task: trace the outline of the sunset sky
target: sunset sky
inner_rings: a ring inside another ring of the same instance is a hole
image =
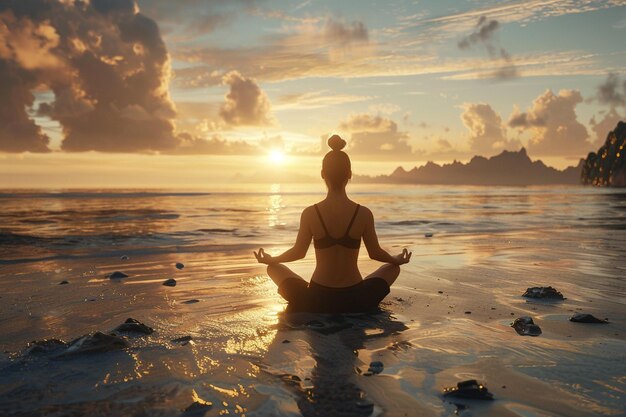
[[[516,1],[409,1],[137,0],[9,0],[0,2],[0,187],[158,187],[209,188],[233,181],[303,181],[320,176],[321,138],[337,132],[347,140],[355,174],[384,174],[401,165],[408,169],[430,160],[438,162],[467,161],[474,155],[488,156],[526,146],[529,156],[559,168],[574,164],[600,145],[619,120],[626,120],[626,1],[544,0]]]

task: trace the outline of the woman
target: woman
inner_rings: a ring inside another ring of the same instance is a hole
[[[324,156],[321,174],[329,190],[324,200],[305,209],[301,216],[299,231],[294,246],[280,255],[274,257],[264,252],[262,247],[254,254],[259,263],[268,264],[267,273],[278,287],[278,292],[288,301],[290,310],[330,313],[362,312],[376,309],[379,303],[389,292],[389,288],[399,275],[401,265],[409,262],[411,255],[405,248],[401,254],[393,256],[380,247],[376,233],[373,216],[370,210],[350,200],[346,193],[346,186],[352,175],[350,159],[342,150],[347,143],[337,135],[332,135],[327,144],[333,149]],[[310,245],[313,238],[316,255],[316,268],[309,283],[282,264],[304,258]],[[371,259],[386,263],[363,280],[356,263],[362,238]]]

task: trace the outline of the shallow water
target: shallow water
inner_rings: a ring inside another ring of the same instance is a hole
[[[249,187],[218,192],[74,191],[70,192],[0,192],[0,347],[0,414],[178,415],[196,398],[214,403],[205,415],[232,414],[259,415],[327,415],[330,408],[343,415],[415,415],[501,415],[526,416],[620,415],[624,411],[626,331],[626,195],[623,191],[580,187],[477,187],[351,186],[352,198],[372,209],[383,246],[395,252],[407,245],[414,253],[383,306],[384,314],[371,320],[353,316],[341,330],[322,332],[283,313],[284,303],[250,253],[261,245],[272,254],[292,244],[302,209],[324,197],[320,186],[274,186],[253,190]],[[156,329],[152,336],[130,337],[131,349],[63,360],[20,356],[28,341],[52,337],[70,340],[95,330],[108,331],[132,316]],[[491,404],[469,403],[463,410],[441,398],[441,388],[471,377],[483,381],[497,398]],[[527,286],[553,285],[568,298],[558,303],[529,302],[520,296]],[[536,338],[520,337],[508,326],[514,317],[530,314],[544,331]],[[566,320],[575,310],[610,318],[611,325],[577,325]],[[312,249],[304,260],[293,265],[304,277],[311,274],[314,259]],[[362,376],[370,360],[383,360],[385,369],[381,375]],[[130,276],[115,282],[104,276],[117,269]],[[361,264],[364,274],[378,266],[362,254]],[[194,341],[184,347],[170,339],[190,334]],[[160,284],[172,276],[179,282],[175,288]],[[185,268],[177,271],[175,262],[184,262]]]

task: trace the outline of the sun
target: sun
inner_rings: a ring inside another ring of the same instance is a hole
[[[280,150],[274,149],[269,153],[268,158],[269,162],[273,164],[281,164],[285,162],[285,156],[284,152]]]

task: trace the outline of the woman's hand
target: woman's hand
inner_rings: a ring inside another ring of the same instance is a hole
[[[275,263],[272,256],[268,254],[265,253],[263,248],[260,248],[258,252],[253,252],[258,262],[264,264],[268,264]]]
[[[408,252],[407,248],[403,249],[403,250],[401,254],[394,256],[395,262],[393,262],[397,265],[400,265],[405,264],[409,262],[412,254],[412,252]]]

